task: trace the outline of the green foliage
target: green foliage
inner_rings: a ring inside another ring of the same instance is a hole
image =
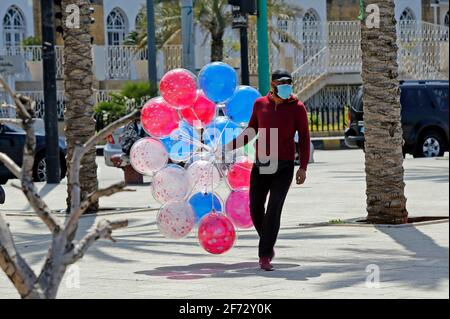
[[[345,224],[346,222],[340,219],[336,219],[338,220],[331,220],[327,223],[335,225]]]
[[[194,15],[195,23],[207,32],[204,43],[209,35],[214,39],[218,39],[223,40],[226,28],[232,25],[232,16],[228,0],[195,0]],[[181,12],[180,1],[176,0],[155,0],[156,37],[157,47],[161,48],[165,45],[169,44],[181,34]],[[297,47],[301,47],[301,44],[292,36],[288,33],[281,30],[272,23],[273,17],[289,20],[301,16],[303,9],[296,5],[289,4],[284,0],[268,0],[269,29],[272,45],[279,48],[280,44],[280,35],[288,39],[290,43]],[[140,48],[146,47],[147,43],[147,22],[145,6],[142,6],[140,16],[135,32],[130,35],[127,42],[131,44],[135,44]],[[239,45],[234,43],[230,49],[234,51],[239,50]]]
[[[134,108],[139,107],[147,100],[157,95],[157,89],[148,82],[126,82],[119,93],[111,93],[109,101],[98,102],[94,108],[95,117],[97,124],[97,131],[124,116],[133,110]]]
[[[30,36],[22,40],[22,46],[35,46],[40,45],[42,44],[41,39],[40,39],[37,37]]]
[[[153,97],[157,95],[157,91],[156,87],[152,85],[148,82],[129,82],[125,83],[121,90],[120,95],[129,99],[133,99],[136,101],[140,102],[141,99],[145,97]]]

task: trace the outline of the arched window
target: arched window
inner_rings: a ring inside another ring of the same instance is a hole
[[[125,14],[119,9],[115,7],[109,14],[107,18],[107,25],[108,45],[112,46],[121,45],[123,44],[126,35],[128,30],[127,22]]]
[[[304,60],[305,62],[319,52],[321,48],[322,42],[322,37],[320,17],[315,10],[311,9],[306,11],[303,17],[302,28],[303,26],[303,33],[304,55]]]
[[[401,22],[406,21],[415,21],[416,19],[416,17],[413,11],[408,7],[401,13],[399,21],[400,20]]]
[[[25,31],[26,29],[24,16],[20,9],[15,6],[11,6],[7,11],[3,19],[3,26],[4,40],[5,46],[9,47],[14,46],[20,46],[22,41],[25,37]]]

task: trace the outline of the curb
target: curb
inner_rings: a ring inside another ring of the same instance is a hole
[[[431,225],[448,223],[450,222],[448,216],[441,216],[441,219],[417,222],[405,224],[398,225],[380,224],[369,224],[365,223],[357,222],[359,220],[363,220],[365,217],[346,220],[341,224],[332,224],[328,222],[323,222],[306,224],[304,223],[298,224],[298,228],[307,228],[330,227],[347,227],[370,228],[407,228],[423,226]]]
[[[345,143],[345,138],[343,137],[322,137],[324,138],[316,137],[312,138],[311,139],[311,140],[316,150],[341,150],[350,149]]]

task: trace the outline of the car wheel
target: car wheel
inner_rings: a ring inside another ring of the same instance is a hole
[[[47,179],[46,166],[46,158],[44,154],[38,154],[35,158],[34,166],[33,171],[33,178],[35,182],[45,182]],[[65,163],[62,162],[60,167],[61,173],[61,178],[62,180],[65,176],[67,172],[67,167],[66,169]]]
[[[46,167],[46,159],[44,155],[42,154],[38,154],[35,159],[33,171],[33,178],[35,182],[44,182],[47,180]]]
[[[444,155],[445,151],[444,139],[442,137],[438,132],[433,131],[429,131],[422,135],[416,148],[416,153],[415,151],[414,157],[419,158],[424,158],[441,157]]]

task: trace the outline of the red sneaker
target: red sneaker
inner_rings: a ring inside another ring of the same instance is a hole
[[[273,248],[272,253],[270,257],[270,261],[272,261],[274,259],[275,255],[275,251]]]
[[[260,267],[262,270],[269,271],[273,271],[274,269],[270,262],[270,258],[268,257],[261,257],[259,263],[260,263]]]

